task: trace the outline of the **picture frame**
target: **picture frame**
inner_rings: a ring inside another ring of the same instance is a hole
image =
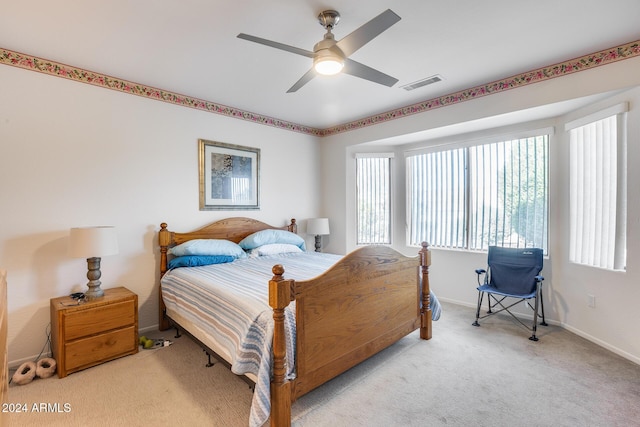
[[[260,165],[260,149],[208,140],[199,139],[199,188],[200,210],[260,210],[260,185],[259,181]]]

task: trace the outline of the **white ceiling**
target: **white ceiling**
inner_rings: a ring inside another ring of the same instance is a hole
[[[352,121],[640,39],[640,0],[540,0],[524,2],[516,0],[404,0],[400,1],[364,0],[270,0],[111,0],[107,2],[72,0],[1,0],[0,47],[283,120],[322,129]],[[353,54],[350,58],[400,79],[394,87],[389,88],[347,75],[316,78],[295,93],[285,93],[311,66],[311,59],[236,38],[241,32],[309,50],[323,37],[324,31],[316,19],[321,10],[336,9],[342,17],[334,32],[337,41],[390,7],[403,19]],[[442,75],[444,81],[409,92],[399,87],[435,74]]]

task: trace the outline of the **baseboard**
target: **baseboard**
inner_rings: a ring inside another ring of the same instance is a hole
[[[597,338],[590,335],[581,330],[562,322],[549,319],[546,319],[546,322],[553,325],[562,327],[562,328],[602,347],[618,355],[639,365],[640,365],[640,358]],[[462,306],[476,309],[477,305],[466,302],[445,298],[437,297],[440,301]],[[516,313],[528,320],[532,320],[532,316]]]
[[[640,358],[633,355],[606,342],[592,336],[576,328],[561,322],[560,326],[569,331],[577,335],[602,347],[618,355],[639,365],[640,365]]]
[[[49,353],[44,353],[41,355],[34,355],[30,357],[24,358],[14,361],[10,361],[8,362],[8,366],[9,370],[13,370],[18,368],[21,365],[26,362],[33,361],[37,360],[39,358],[41,359],[47,357],[51,357],[53,356]]]
[[[159,330],[159,325],[157,324],[147,327],[139,329],[139,335],[142,334],[144,334],[148,332],[158,332]]]

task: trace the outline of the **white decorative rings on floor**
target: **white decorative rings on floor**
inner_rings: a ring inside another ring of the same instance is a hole
[[[36,376],[43,379],[51,377],[56,372],[57,364],[54,358],[43,358],[35,362],[28,361],[19,366],[12,378],[12,382],[19,385],[24,385],[30,383]]]
[[[57,363],[56,363],[55,359],[51,358],[42,358],[37,362],[36,373],[37,376],[42,379],[50,377],[56,372]]]
[[[13,382],[19,385],[24,385],[30,383],[34,378],[36,374],[36,363],[34,362],[28,361],[19,366],[12,378],[12,382]]]

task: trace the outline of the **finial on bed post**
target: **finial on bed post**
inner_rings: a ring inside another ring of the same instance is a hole
[[[286,280],[283,276],[285,270],[282,265],[278,264],[271,269],[274,275],[269,282],[269,303],[273,310],[274,327],[273,346],[273,379],[271,385],[271,401],[270,422],[271,426],[290,426],[291,422],[291,384],[285,378],[286,372],[285,363],[286,353],[285,330],[284,324],[285,318],[285,308],[290,302],[292,280]]]
[[[277,281],[283,280],[284,268],[281,264],[277,264],[272,267],[272,272],[274,275],[272,279],[272,280]]]
[[[288,231],[297,234],[297,226],[296,219],[292,217],[291,222],[288,226]]]
[[[432,338],[432,313],[430,305],[429,267],[431,263],[431,255],[427,242],[422,242],[420,251],[419,252],[420,261],[421,295],[422,293],[420,313],[421,311],[421,319],[420,338],[427,340]]]

